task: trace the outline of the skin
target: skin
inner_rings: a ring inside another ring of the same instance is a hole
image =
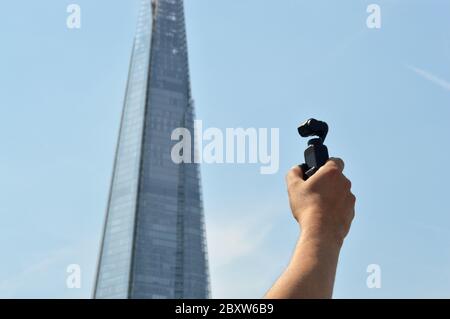
[[[299,166],[293,167],[286,176],[286,181],[292,214],[300,226],[301,234],[297,243],[292,257],[286,269],[273,286],[266,294],[265,298],[272,299],[324,299],[332,297],[334,283],[339,254],[345,238],[348,233],[355,214],[355,205],[356,199],[351,190],[351,183],[343,174],[344,162],[337,158],[332,158],[311,177],[306,181],[302,180],[303,172]]]

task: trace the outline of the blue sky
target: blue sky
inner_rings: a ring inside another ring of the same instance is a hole
[[[312,116],[327,121],[331,127],[327,142],[331,155],[342,157],[346,163],[345,173],[353,182],[353,191],[358,197],[356,218],[341,254],[335,289],[337,298],[450,297],[450,206],[447,202],[450,154],[447,139],[450,135],[450,3],[438,0],[352,1],[185,0],[192,86],[198,117],[206,127],[231,128],[239,127],[280,128],[280,172],[273,175],[259,175],[259,165],[203,165],[202,175],[213,297],[261,297],[286,265],[298,235],[298,228],[290,214],[284,184],[284,173],[291,166],[302,161],[306,141],[299,138],[296,132],[297,124]],[[3,2],[0,14],[0,102],[0,177],[0,254],[0,297],[32,297],[87,298],[91,295],[101,233],[139,1],[49,1],[21,1]],[[82,11],[82,29],[73,31],[66,28],[66,6],[71,3],[80,4]],[[75,263],[82,268],[82,289],[66,289],[66,266]],[[382,271],[382,288],[368,290],[366,269],[369,264],[379,264]],[[366,7],[372,3],[381,5],[382,29],[368,29]]]

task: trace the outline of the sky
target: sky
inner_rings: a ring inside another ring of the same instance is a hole
[[[185,5],[192,91],[198,117],[206,128],[280,128],[280,168],[277,174],[261,175],[257,164],[203,164],[201,170],[213,298],[260,298],[286,266],[299,234],[299,229],[289,210],[283,176],[291,166],[302,162],[306,141],[295,132],[298,124],[311,117],[327,121],[330,127],[326,143],[332,156],[343,158],[346,163],[345,173],[352,181],[357,201],[355,220],[341,252],[334,294],[335,298],[450,298],[450,206],[448,202],[450,170],[450,147],[447,140],[450,135],[450,2],[438,0],[335,1],[265,0],[186,0]],[[113,1],[63,0],[20,0],[2,2],[0,14],[0,141],[0,298],[91,298],[129,63],[140,0]],[[81,29],[68,29],[66,8],[71,2],[81,6]],[[70,263],[81,266],[81,289],[66,287],[67,267]],[[378,4],[381,9],[381,29],[369,29],[366,24],[369,4]],[[381,288],[369,288],[367,267],[372,264],[380,265]]]

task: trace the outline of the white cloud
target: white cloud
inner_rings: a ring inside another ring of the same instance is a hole
[[[266,236],[269,232],[271,228],[270,223],[264,223],[256,218],[246,217],[239,219],[233,219],[227,222],[211,222],[207,227],[209,253],[209,257],[215,267],[219,267],[228,265],[240,257],[245,256],[254,251],[262,244]]]
[[[12,298],[21,291],[25,290],[30,283],[37,277],[41,275],[49,269],[52,265],[63,257],[67,253],[63,250],[59,250],[52,253],[36,263],[30,265],[26,268],[20,272],[13,276],[0,282],[0,293],[2,296],[2,298]]]
[[[48,254],[41,256],[41,259],[31,263],[22,269],[18,269],[16,273],[11,276],[0,281],[0,298],[90,298],[92,289],[92,284],[94,276],[93,258],[98,252],[97,246],[92,244],[97,241],[89,238],[88,238],[77,243],[48,252]],[[82,281],[83,285],[82,289],[68,289],[66,286],[67,266],[73,263],[83,265],[83,277]]]
[[[448,91],[450,91],[450,82],[447,81],[427,71],[414,66],[407,65],[406,67],[422,77],[427,80],[439,86]]]
[[[212,294],[212,298],[261,298],[281,272],[288,261],[292,247],[288,241],[285,246],[281,247],[274,242],[284,242],[283,236],[273,236],[278,227],[274,226],[279,219],[280,208],[270,204],[266,207],[254,207],[250,210],[243,210],[238,213],[234,211],[232,215],[224,213],[217,213],[214,218],[207,219],[208,252],[209,256]]]

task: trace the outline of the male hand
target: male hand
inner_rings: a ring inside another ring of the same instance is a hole
[[[345,237],[349,231],[351,223],[354,217],[355,197],[351,192],[351,182],[343,175],[344,163],[341,159],[332,158],[312,176],[306,181],[302,180],[303,172],[299,166],[292,168],[286,176],[290,204],[293,215],[301,227],[302,231],[289,265],[265,296],[270,299],[281,298],[305,298],[309,299],[322,298],[331,298],[332,294],[340,250]]]
[[[298,222],[302,230],[302,237],[321,241],[323,240],[329,243],[335,243],[340,246],[348,233],[355,214],[355,203],[356,199],[351,190],[351,182],[343,175],[344,163],[341,159],[336,158],[332,158],[311,177],[306,181],[302,180],[303,173],[301,167],[297,166],[293,167],[289,172],[286,177],[290,206],[294,217]]]

